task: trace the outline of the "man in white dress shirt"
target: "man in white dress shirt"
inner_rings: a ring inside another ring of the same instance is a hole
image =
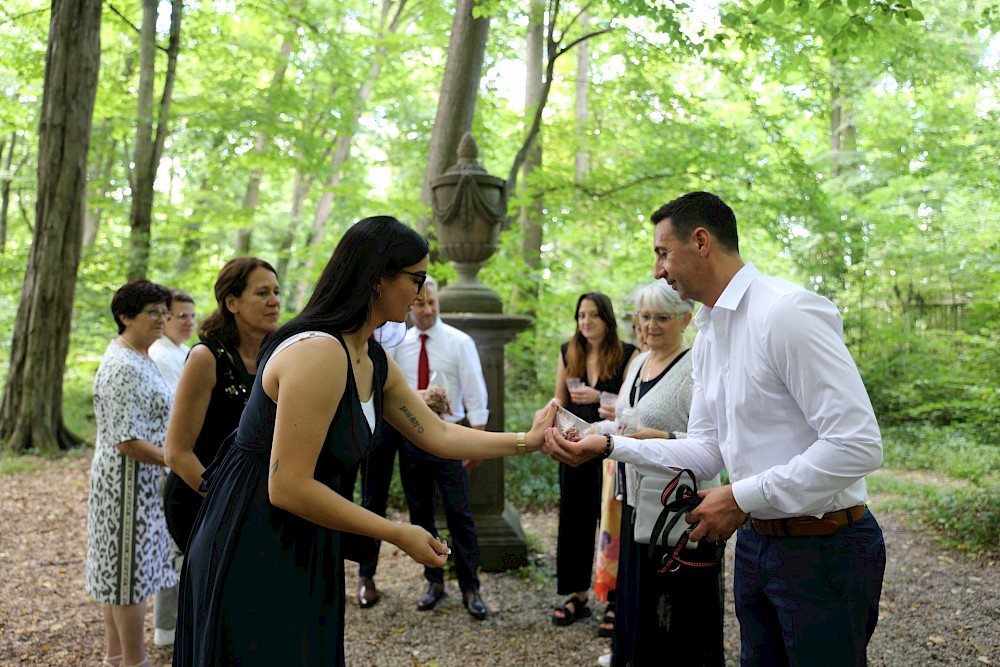
[[[369,499],[385,497],[391,470],[391,453],[398,444],[401,480],[409,508],[411,521],[436,535],[433,489],[436,482],[440,491],[455,561],[455,570],[463,596],[463,604],[470,615],[482,621],[489,612],[479,593],[479,554],[476,532],[471,513],[466,468],[478,465],[479,461],[442,459],[421,450],[385,424],[384,443],[379,446],[381,460],[389,459],[388,476],[371,471],[367,482],[362,468],[362,490],[365,506],[373,511],[384,510],[384,500],[379,507],[370,506]],[[451,412],[440,415],[446,420],[455,423],[466,421],[473,428],[484,429],[489,416],[487,390],[477,349],[471,336],[440,320],[436,282],[429,276],[409,313],[413,324],[398,346],[386,350],[399,365],[408,383],[422,393],[431,384],[447,389]],[[420,611],[430,611],[445,595],[443,568],[424,568],[428,586],[416,604]],[[374,586],[375,563],[362,563],[359,569],[359,603],[364,607],[372,606],[379,598]]]
[[[148,353],[169,385],[172,392],[176,392],[181,373],[189,351],[186,341],[193,335],[195,323],[195,306],[193,298],[185,291],[177,288],[171,288],[172,303],[170,315],[165,323],[163,336],[150,346]],[[158,591],[154,598],[154,643],[158,646],[173,645],[177,611],[177,585]],[[175,554],[179,555],[179,550],[175,547]]]
[[[654,215],[655,277],[665,279],[683,297],[703,303],[695,319],[699,332],[693,347],[693,397],[686,440],[637,440],[625,437],[588,436],[573,444],[549,428],[546,447],[555,458],[572,464],[600,456],[635,464],[641,471],[663,475],[671,468],[690,468],[698,478],[708,478],[727,468],[731,484],[700,492],[702,503],[688,514],[692,539],[726,539],[739,528],[735,559],[736,610],[741,629],[742,665],[867,665],[866,648],[875,627],[885,565],[885,549],[881,530],[867,507],[866,475],[881,467],[882,439],[872,406],[856,366],[842,339],[842,322],[837,308],[827,299],[788,282],[764,276],[740,258],[735,215],[720,198],[695,191],[664,205]]]

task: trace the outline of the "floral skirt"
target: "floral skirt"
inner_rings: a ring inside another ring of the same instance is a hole
[[[597,554],[596,575],[594,589],[596,598],[604,602],[608,602],[608,594],[615,591],[618,569],[622,512],[622,503],[618,489],[618,463],[611,460],[604,460],[600,525],[596,550]]]

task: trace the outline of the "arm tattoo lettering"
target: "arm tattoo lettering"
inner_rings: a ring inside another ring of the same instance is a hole
[[[418,420],[409,409],[405,406],[401,406],[400,410],[407,418],[411,425],[416,429],[418,433],[424,433],[424,429],[421,425]]]

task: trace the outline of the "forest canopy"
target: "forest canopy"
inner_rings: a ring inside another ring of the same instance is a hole
[[[502,296],[506,312],[533,315],[535,324],[508,354],[508,416],[515,420],[552,393],[557,345],[572,332],[575,297],[582,291],[603,290],[626,315],[625,296],[652,277],[652,210],[688,190],[709,190],[723,197],[737,211],[744,259],[832,298],[845,314],[845,332],[883,422],[962,427],[984,444],[1000,442],[1000,347],[1000,178],[1000,10],[994,1],[843,0],[518,2],[492,0],[476,3],[472,16],[489,21],[471,129],[479,145],[479,161],[494,176],[518,176],[500,249],[479,276]],[[294,313],[345,228],[366,215],[387,213],[424,230],[431,211],[422,195],[455,10],[471,3],[348,0],[271,2],[121,0],[105,5],[101,23],[100,70],[88,153],[82,239],[66,371],[66,390],[86,391],[106,342],[115,332],[108,308],[111,293],[132,274],[188,290],[207,313],[217,270],[235,254],[254,254],[278,266],[286,311]],[[0,329],[12,333],[35,229],[40,118],[50,9],[35,0],[7,0],[0,12]],[[516,165],[539,105],[538,86],[547,91],[535,140]],[[6,375],[12,336],[0,339],[0,376]],[[541,62],[531,61],[533,26],[541,30]],[[455,271],[442,260],[431,268],[445,284]]]

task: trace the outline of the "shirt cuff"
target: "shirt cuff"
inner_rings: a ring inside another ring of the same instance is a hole
[[[770,508],[770,506],[761,488],[758,476],[754,476],[731,483],[735,501],[742,511],[752,515],[754,512]]]
[[[482,410],[478,410],[468,411],[466,414],[466,418],[471,426],[485,425],[488,421],[489,415],[489,411],[487,408]]]
[[[637,462],[634,450],[639,440],[621,435],[613,435],[613,450],[609,457],[612,460],[630,463]]]

